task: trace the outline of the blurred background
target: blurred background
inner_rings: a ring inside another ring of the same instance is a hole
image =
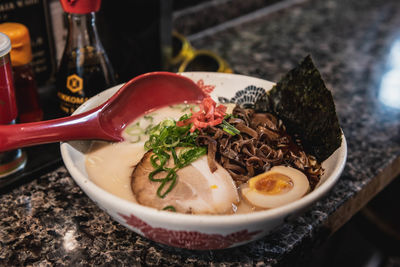
[[[191,1],[177,0],[119,1],[102,0],[100,9],[97,13],[97,27],[100,38],[118,77],[118,82],[124,82],[139,74],[160,69],[167,70],[173,53],[173,43],[172,32],[175,31],[189,38],[207,29],[280,1],[278,0],[254,0],[248,1],[226,0],[195,0]],[[52,83],[64,50],[67,33],[67,17],[61,5],[59,0],[5,0],[0,3],[0,22],[19,22],[28,27],[30,33],[33,56],[32,62],[37,82],[41,86]],[[192,16],[196,16],[195,21]]]
[[[193,1],[173,0],[120,1],[102,0],[100,9],[96,14],[96,25],[99,38],[109,59],[109,64],[114,69],[115,84],[123,83],[140,74],[157,70],[174,71],[194,71],[198,70],[226,72],[233,72],[228,61],[211,51],[203,51],[200,46],[195,48],[190,45],[190,41],[197,39],[211,29],[227,23],[245,15],[277,3],[280,0],[253,0],[249,1],[227,0],[197,0]],[[61,68],[60,64],[66,44],[68,28],[68,15],[64,11],[59,0],[5,0],[0,2],[0,23],[15,22],[25,25],[29,31],[32,54],[32,66],[45,119],[52,118],[58,115],[58,100],[55,95],[59,88],[55,88],[57,73],[66,70]]]
[[[247,14],[270,7],[276,8],[278,4],[289,5],[300,1],[266,0],[251,0],[247,1],[235,0],[151,0],[129,1],[102,0],[101,7],[97,14],[97,27],[100,39],[114,69],[117,84],[125,82],[137,75],[152,71],[163,70],[174,71],[197,70],[235,72],[228,59],[215,54],[211,51],[200,53],[201,47],[192,47],[190,43],[216,28],[245,18]],[[400,217],[397,206],[399,202],[400,182],[398,178],[387,189],[382,192],[327,241],[316,253],[309,266],[400,266]],[[54,96],[56,76],[66,42],[68,25],[67,16],[58,0],[1,0],[0,5],[0,22],[18,22],[28,27],[31,39],[32,55],[32,66],[38,87],[39,97],[45,119],[54,117],[57,109],[57,101]],[[31,170],[35,171],[42,162],[33,163]],[[58,163],[58,145],[54,150]],[[196,55],[197,61],[189,62]],[[42,160],[48,162],[48,158]]]

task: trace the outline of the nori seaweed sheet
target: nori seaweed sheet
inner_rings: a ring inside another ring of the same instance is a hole
[[[306,152],[316,157],[319,162],[321,162],[328,158],[341,144],[341,132],[331,92],[327,89],[321,76],[314,64],[309,54],[298,66],[290,71],[264,96],[256,102],[255,109],[271,112],[278,116],[286,126],[289,133],[297,135],[300,139]]]

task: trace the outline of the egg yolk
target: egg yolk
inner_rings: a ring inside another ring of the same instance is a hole
[[[264,194],[273,195],[285,193],[289,191],[293,188],[293,182],[291,178],[283,174],[279,173],[268,173],[268,174],[254,178],[249,181],[249,187],[252,189]]]

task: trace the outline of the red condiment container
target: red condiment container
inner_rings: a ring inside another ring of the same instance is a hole
[[[18,114],[15,95],[10,59],[11,42],[7,35],[0,32],[0,124],[14,124]],[[27,159],[26,154],[20,149],[9,151],[0,154],[0,180],[24,168]]]
[[[39,121],[43,119],[43,112],[40,106],[38,92],[33,70],[31,65],[32,57],[30,38],[28,28],[21,23],[7,22],[0,24],[0,32],[6,34],[10,39],[12,48],[10,54],[13,73],[14,83],[18,113],[18,121],[19,123]]]
[[[11,49],[11,43],[9,38],[4,34],[0,32],[0,124],[7,124],[11,123],[16,119],[17,115],[17,109],[15,95],[11,66],[10,57],[9,53]]]

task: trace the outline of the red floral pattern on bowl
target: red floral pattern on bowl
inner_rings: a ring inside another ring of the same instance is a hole
[[[141,231],[146,238],[156,241],[160,243],[176,247],[195,250],[214,249],[222,249],[227,248],[235,244],[244,242],[252,239],[254,235],[260,233],[261,231],[250,232],[247,230],[238,231],[227,235],[215,234],[207,234],[194,231],[178,231],[157,227],[153,227],[132,214],[128,216],[120,213],[118,214],[125,220],[127,224]]]

